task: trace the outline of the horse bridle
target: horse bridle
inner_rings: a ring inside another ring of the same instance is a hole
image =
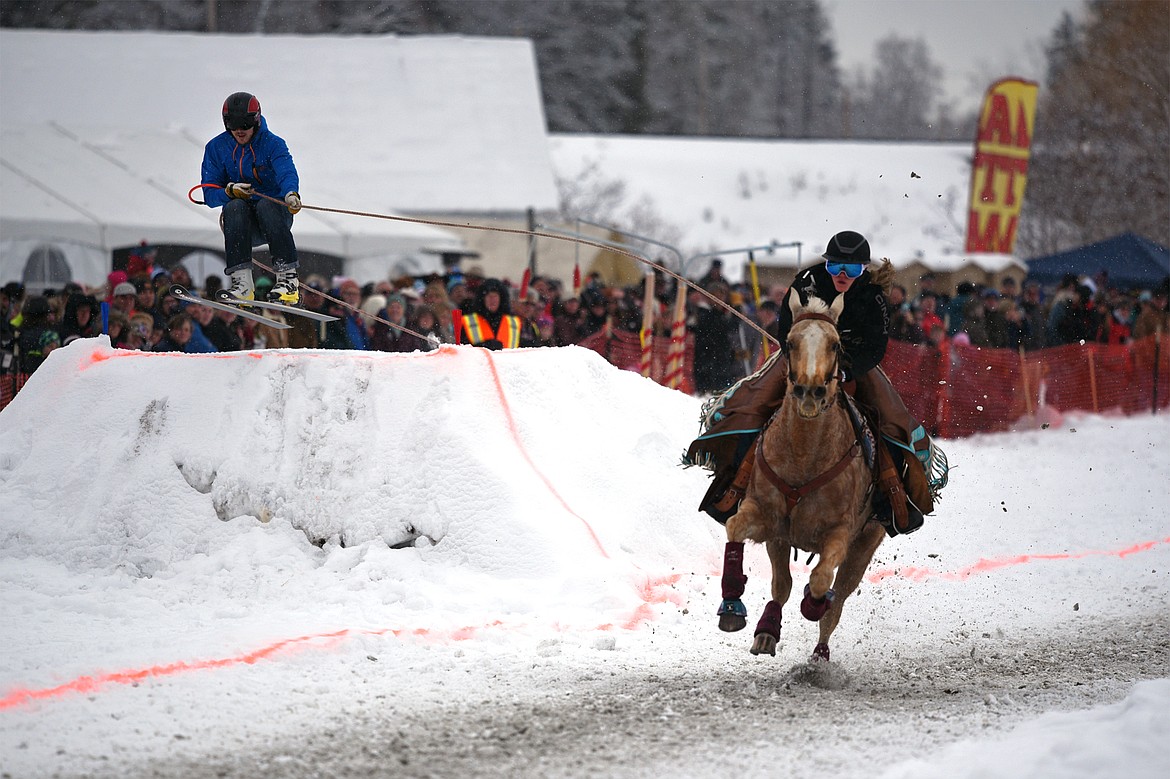
[[[836,332],[837,326],[837,322],[831,317],[825,314],[814,312],[803,312],[794,318],[793,325],[806,320],[822,321],[831,325]],[[840,349],[834,354],[834,364],[825,383],[826,388],[833,379],[838,377],[840,373]],[[829,407],[829,403],[821,406],[821,413]],[[785,357],[788,357],[787,343],[784,346]]]

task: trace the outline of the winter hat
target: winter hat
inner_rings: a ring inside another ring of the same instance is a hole
[[[370,317],[378,316],[381,311],[387,306],[387,298],[381,295],[370,295],[362,304],[360,308],[362,313]]]
[[[134,285],[126,281],[123,281],[114,288],[113,296],[128,295],[136,295],[137,291]]]
[[[401,293],[395,292],[385,297],[385,307],[388,307],[392,303],[398,303],[404,306],[406,305],[404,296]]]

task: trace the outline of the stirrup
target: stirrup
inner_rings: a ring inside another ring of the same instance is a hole
[[[890,538],[899,535],[907,535],[920,529],[924,524],[924,514],[910,501],[906,500],[907,512],[907,522],[904,528],[898,527],[891,509],[887,500],[875,507],[871,519],[881,524]]]

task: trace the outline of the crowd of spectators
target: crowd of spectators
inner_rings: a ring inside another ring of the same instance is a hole
[[[338,317],[329,323],[267,310],[262,315],[289,325],[288,329],[269,328],[233,313],[178,300],[167,291],[174,282],[212,297],[223,281],[217,274],[196,285],[182,264],[166,270],[141,262],[125,271],[114,271],[103,288],[87,290],[76,284],[30,297],[13,281],[0,292],[6,370],[30,374],[53,348],[106,331],[115,348],[193,353],[271,348],[316,348],[406,352],[435,349],[440,344],[473,341],[466,321],[451,314],[481,314],[486,290],[502,291],[502,314],[515,318],[517,335],[509,345],[492,338],[484,346],[561,346],[578,344],[597,333],[639,333],[642,329],[645,280],[629,287],[608,286],[594,273],[575,294],[555,279],[535,276],[523,295],[514,282],[484,278],[475,268],[465,273],[400,278],[362,285],[350,279],[309,275],[302,283],[302,307]],[[1048,293],[1031,281],[1018,290],[1015,279],[1005,278],[998,289],[962,282],[950,295],[936,289],[936,279],[927,273],[912,296],[904,287],[894,286],[889,298],[891,338],[908,343],[938,345],[944,340],[986,347],[1030,350],[1078,342],[1122,344],[1168,327],[1166,283],[1153,290],[1126,292],[1094,280],[1069,277]],[[750,324],[694,289],[688,289],[686,316],[694,347],[694,389],[700,394],[713,392],[754,371],[774,348],[757,330],[772,331],[787,288],[777,284],[766,290],[758,306],[747,284],[728,282],[716,261],[697,283],[712,296],[744,315]],[[676,281],[661,274],[655,280],[655,337],[669,337]],[[256,282],[260,296],[272,280],[261,276]],[[103,325],[101,301],[108,303],[108,321]]]
[[[997,287],[980,287],[970,282],[959,283],[952,296],[935,291],[933,275],[924,277],[917,295],[910,299],[905,288],[896,285],[889,298],[891,317],[890,333],[892,339],[917,344],[938,344],[947,339],[980,347],[1033,350],[1077,343],[1125,344],[1167,328],[1167,285],[1165,281],[1155,289],[1123,290],[1108,284],[1105,275],[1093,280],[1068,274],[1054,290],[1045,290],[1036,281],[1027,281],[1021,290],[1015,278],[1005,277]]]

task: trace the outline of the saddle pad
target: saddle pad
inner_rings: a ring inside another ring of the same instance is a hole
[[[859,409],[851,396],[846,393],[842,393],[849,416],[862,449],[867,467],[872,473],[876,464],[875,438],[871,426]]]

